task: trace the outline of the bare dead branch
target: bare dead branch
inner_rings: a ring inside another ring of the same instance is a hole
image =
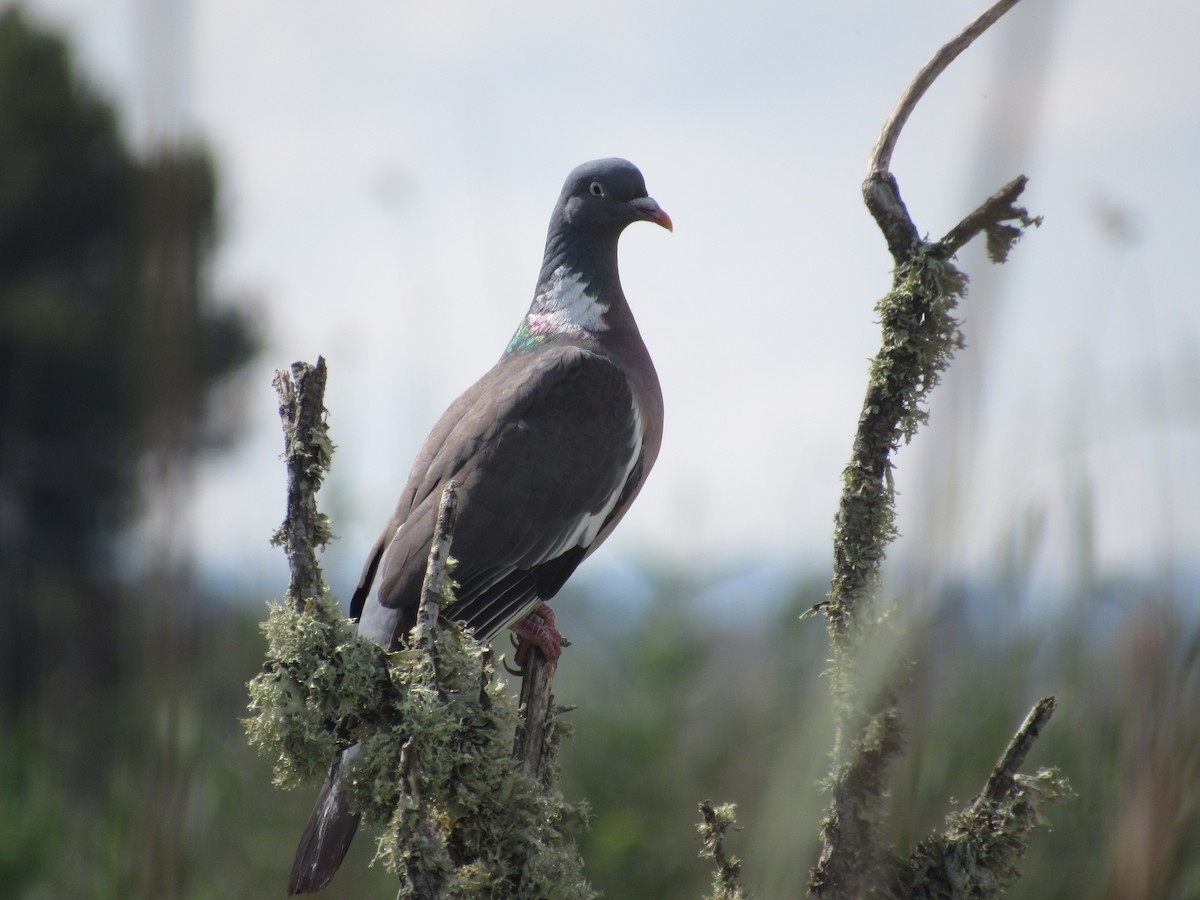
[[[931,251],[938,258],[949,259],[963,246],[981,232],[986,232],[989,258],[996,263],[1004,262],[1013,243],[1021,236],[1023,229],[1041,222],[1040,217],[1031,217],[1025,208],[1016,205],[1016,201],[1026,186],[1028,179],[1022,175],[1009,182],[953,228],[939,241],[934,245]],[[1009,223],[1019,221],[1021,228]]]
[[[552,683],[557,664],[548,660],[539,650],[532,648],[527,661],[523,668],[519,702],[520,720],[514,739],[514,757],[519,761],[521,772],[540,784],[544,783],[548,750],[547,733],[553,719],[559,712],[553,705]]]
[[[944,70],[981,35],[1019,1],[1017,0],[999,0],[967,26],[954,38],[943,46],[917,74],[901,96],[889,117],[872,151],[868,168],[868,178],[877,173],[885,173],[890,170],[891,158],[903,127],[920,100]]]

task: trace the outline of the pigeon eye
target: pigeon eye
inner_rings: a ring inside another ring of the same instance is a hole
[[[603,197],[605,192],[603,186],[598,182],[594,181],[589,185],[589,190],[592,195],[596,197]]]

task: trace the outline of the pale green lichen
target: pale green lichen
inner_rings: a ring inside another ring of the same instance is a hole
[[[1032,776],[1016,775],[1014,785],[1001,802],[978,802],[967,809],[949,814],[945,831],[924,841],[916,848],[902,877],[903,896],[917,900],[988,900],[999,897],[1017,879],[1035,827],[1046,822],[1042,809],[1047,803],[1074,795],[1067,781],[1056,769],[1042,769]]]
[[[751,900],[752,895],[740,885],[741,861],[737,856],[726,852],[725,841],[728,830],[739,830],[736,820],[736,805],[729,803],[715,806],[708,800],[700,804],[702,819],[696,826],[702,843],[699,857],[713,860],[716,864],[711,894],[705,900]]]
[[[902,407],[892,438],[892,449],[897,448],[900,439],[909,442],[920,424],[927,422],[927,412],[923,405],[952,359],[954,351],[963,347],[963,338],[959,323],[953,313],[966,288],[966,276],[950,263],[925,252],[919,252],[897,269],[893,289],[881,299],[876,308],[882,328],[882,346],[872,365],[870,383],[881,390],[883,396],[897,396]]]
[[[926,400],[964,339],[954,311],[965,290],[966,277],[952,265],[922,249],[896,271],[893,288],[876,306],[882,330],[881,348],[873,360],[851,460],[843,472],[843,491],[835,526],[835,573],[826,610],[839,656],[848,655],[875,618],[872,605],[879,586],[879,571],[888,545],[896,538],[894,486],[891,477],[891,454],[914,436],[919,426],[927,421]]]
[[[1023,237],[1026,230],[1031,227],[1040,227],[1043,222],[1043,216],[1030,216],[1024,208],[1017,206],[1014,210],[1019,226],[1003,221],[993,223],[985,227],[985,241],[987,255],[992,262],[999,264],[1004,263],[1015,244]]]
[[[357,742],[362,752],[348,785],[352,805],[361,811],[366,824],[382,828],[375,859],[400,876],[401,896],[411,895],[415,879],[434,885],[439,898],[519,897],[582,900],[596,896],[585,879],[572,834],[586,824],[586,807],[565,801],[556,788],[545,789],[520,773],[511,753],[518,712],[507,685],[497,671],[488,648],[454,626],[438,628],[433,654],[409,649],[390,654],[360,637],[329,599],[310,602],[302,613],[276,604],[265,626],[269,662],[250,685],[252,717],[246,722],[251,744],[274,761],[276,784],[288,788],[323,777],[338,749]],[[555,743],[565,729],[551,728]]]
[[[329,596],[306,601],[302,612],[283,604],[272,604],[267,621],[261,626],[268,640],[267,660],[261,673],[249,683],[251,717],[245,721],[250,744],[273,761],[275,785],[289,789],[322,778],[353,724],[365,710],[379,709],[390,689],[383,651],[371,642],[363,641]]]
[[[375,856],[406,883],[405,872],[419,872],[436,883],[438,896],[450,898],[503,897],[589,898],[595,896],[582,875],[582,863],[573,843],[572,832],[586,823],[585,808],[565,801],[556,789],[546,790],[520,773],[512,755],[512,740],[519,713],[505,682],[496,670],[489,650],[460,630],[442,628],[436,639],[437,674],[421,661],[425,654],[406,650],[392,670],[403,688],[405,730],[394,729],[364,744],[362,773],[371,778],[362,808],[388,813]],[[396,765],[402,754],[407,759],[407,785],[404,765]]]

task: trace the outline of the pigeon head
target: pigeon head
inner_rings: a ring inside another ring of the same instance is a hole
[[[648,194],[643,176],[633,164],[623,159],[609,158],[584,163],[573,170],[567,178],[555,209],[551,227],[576,232],[594,240],[607,236],[614,239],[631,223],[642,220],[656,223],[670,231],[673,226],[670,218]]]
[[[671,231],[672,223],[665,211],[647,194],[644,178],[636,167],[622,159],[611,158],[584,163],[570,173],[552,214],[543,262],[531,307],[506,349],[506,353],[529,351],[553,339],[580,340],[617,329],[637,334],[621,287],[617,262],[617,242],[623,230],[634,221],[651,221]]]

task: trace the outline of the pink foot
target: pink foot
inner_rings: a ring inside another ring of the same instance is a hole
[[[529,654],[535,648],[541,651],[546,660],[556,664],[561,655],[562,648],[570,644],[555,627],[555,615],[548,605],[542,604],[509,628],[517,635],[515,661],[519,672],[524,669],[529,660]]]

